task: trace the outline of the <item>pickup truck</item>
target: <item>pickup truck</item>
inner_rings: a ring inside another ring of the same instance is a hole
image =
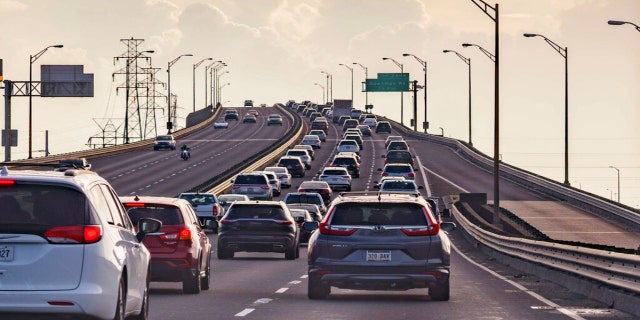
[[[205,217],[211,218],[211,217],[215,218],[216,223],[224,214],[224,210],[222,206],[219,202],[215,194],[209,193],[203,193],[195,192],[193,193],[181,193],[178,198],[187,200],[192,206],[202,224],[205,224]],[[218,225],[217,222],[213,228],[215,234],[217,231]]]

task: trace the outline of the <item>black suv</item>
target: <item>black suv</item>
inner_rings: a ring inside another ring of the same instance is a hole
[[[358,161],[355,157],[351,156],[335,156],[333,160],[330,165],[332,167],[345,167],[351,176],[355,178],[359,178],[360,170]]]
[[[391,126],[389,122],[387,121],[379,121],[376,126],[375,131],[375,133],[383,133],[381,132],[387,133],[391,133]]]
[[[413,166],[414,164],[414,159],[410,152],[405,150],[390,150],[382,157],[385,158],[385,164],[390,163],[404,163],[409,164]]]
[[[219,259],[228,259],[233,258],[235,252],[274,252],[285,253],[285,259],[290,260],[298,258],[299,254],[299,230],[295,221],[284,201],[236,201],[231,207],[220,222],[218,237],[217,255]]]
[[[286,167],[292,176],[296,176],[303,177],[306,175],[306,167],[300,158],[296,156],[283,156],[278,160],[277,166],[282,167]]]
[[[452,231],[456,225],[450,222],[439,222],[435,216],[433,207],[421,195],[382,193],[378,195],[342,195],[333,201],[327,215],[319,225],[315,223],[305,223],[302,228],[309,230],[317,226],[318,230],[312,234],[308,246],[308,299],[323,299],[330,294],[332,286],[347,289],[372,290],[405,290],[417,288],[427,288],[431,300],[442,301],[450,300],[450,240],[444,231]]]

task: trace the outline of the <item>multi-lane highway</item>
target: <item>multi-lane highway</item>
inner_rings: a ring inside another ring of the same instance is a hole
[[[232,260],[219,260],[212,254],[212,288],[197,295],[184,295],[178,283],[152,283],[150,314],[152,319],[233,319],[237,318],[264,319],[410,319],[435,317],[447,319],[590,319],[631,318],[626,314],[571,292],[559,286],[522,273],[486,257],[464,239],[459,229],[450,234],[454,247],[452,259],[451,300],[447,302],[431,302],[425,289],[397,292],[357,291],[334,289],[327,300],[308,300],[306,294],[306,246],[301,249],[301,258],[293,261],[285,260],[281,254],[257,253],[238,253]],[[178,151],[160,151],[144,150],[92,160],[94,169],[109,180],[120,195],[130,194],[173,196],[196,185],[204,179],[219,174],[256,151],[271,144],[289,128],[290,122],[282,126],[266,126],[266,114],[279,112],[277,108],[259,108],[261,114],[256,125],[231,122],[229,129],[208,128],[177,140],[179,146],[186,142],[192,149],[192,159],[185,161],[180,160]],[[491,192],[492,175],[465,161],[448,148],[424,141],[408,140],[421,168],[417,181],[436,194],[443,195],[464,192]],[[379,178],[378,168],[383,167],[384,140],[388,134],[375,134],[371,137],[365,137],[360,178],[354,179],[353,190],[371,189],[375,180]],[[304,180],[312,179],[316,172],[329,162],[335,152],[336,139],[342,135],[341,129],[332,124],[327,140],[317,152],[310,171],[305,178],[294,178],[292,190]],[[505,181],[500,191],[504,200],[543,200],[542,196]],[[216,245],[216,234],[209,234],[215,251]]]

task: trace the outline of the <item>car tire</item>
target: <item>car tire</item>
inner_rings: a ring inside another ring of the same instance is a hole
[[[232,251],[226,250],[218,246],[217,257],[221,260],[230,259],[234,257],[234,252]]]
[[[294,260],[297,258],[296,254],[296,250],[300,248],[299,247],[297,244],[294,244],[294,245],[285,251],[285,259],[288,260]]]
[[[330,285],[322,284],[321,281],[314,276],[308,276],[308,298],[312,300],[323,299],[330,295],[331,289]]]
[[[210,279],[211,269],[210,262],[208,262],[206,268],[205,276],[200,279],[201,281],[201,289],[204,290],[209,290],[210,288]]]
[[[116,304],[116,308],[113,320],[125,320],[126,300],[125,295],[125,291],[124,280],[121,276],[120,278],[118,288],[118,292]]]
[[[184,280],[183,280],[182,284],[183,288],[183,292],[186,294],[199,294],[201,290],[200,266],[200,262],[198,262],[198,267],[196,271],[194,276],[188,279]]]
[[[450,290],[449,279],[448,279],[443,283],[435,285],[429,287],[429,295],[433,301],[448,301],[450,298]]]
[[[348,186],[346,189],[347,192],[350,192],[351,190],[351,186]]]

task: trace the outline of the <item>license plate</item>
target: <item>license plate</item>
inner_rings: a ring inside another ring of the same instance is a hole
[[[367,250],[367,261],[391,261],[391,252],[388,250]]]
[[[0,261],[13,261],[14,253],[14,246],[8,245],[0,245]]]

